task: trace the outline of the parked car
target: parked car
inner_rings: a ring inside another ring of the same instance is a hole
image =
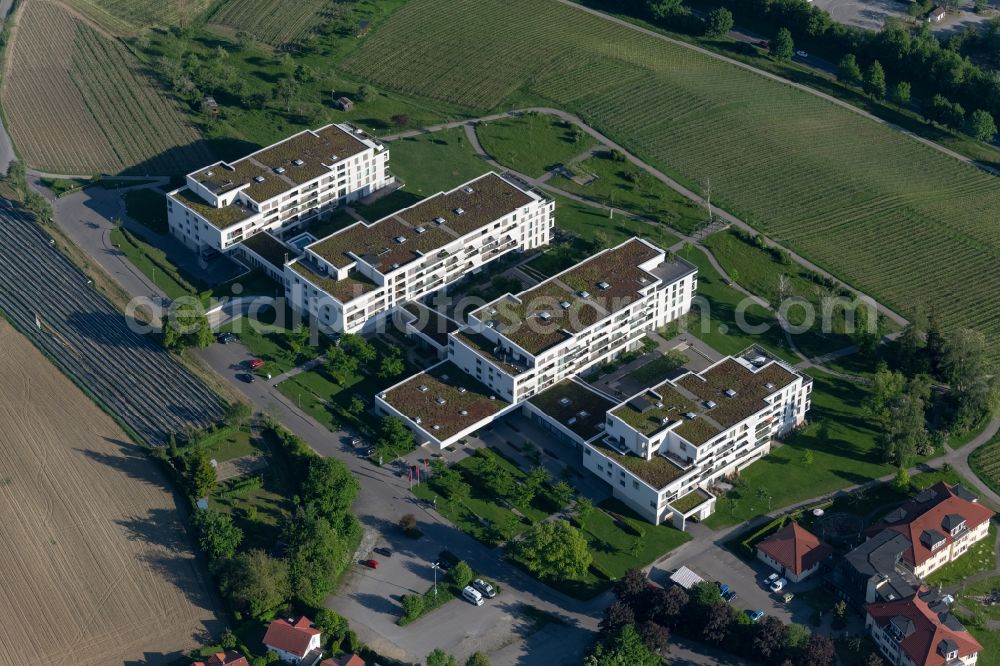
[[[787,584],[789,582],[783,578],[779,578],[778,580],[774,581],[770,584],[770,590],[775,593],[781,592]]]
[[[494,587],[489,583],[481,579],[476,579],[472,582],[472,586],[486,597],[491,599],[495,597],[497,593]]]
[[[379,565],[378,561],[374,559],[369,559],[361,561],[362,565],[372,569],[378,569]]]
[[[463,597],[475,605],[482,606],[484,602],[482,594],[471,586],[467,586],[462,590]]]
[[[364,451],[364,456],[369,457],[370,457],[374,456],[376,452],[376,448],[369,448]]]
[[[222,333],[217,336],[217,341],[222,344],[229,344],[235,341],[235,334],[227,332],[226,333]]]
[[[738,596],[736,592],[732,590],[723,595],[724,602],[730,603],[735,600]]]
[[[761,610],[747,610],[746,612],[751,622],[756,622],[760,620],[764,616],[764,612]]]
[[[355,437],[350,439],[350,443],[352,447],[357,447],[361,446],[362,442],[363,441],[359,438]]]
[[[769,585],[775,581],[779,578],[779,574],[777,573],[771,573],[766,579],[766,584]]]
[[[373,551],[385,557],[391,558],[393,553],[390,549],[383,547],[379,548],[375,548]]]
[[[798,50],[797,52],[796,50],[796,55],[801,58],[808,58],[808,53],[802,50]]]
[[[251,370],[256,370],[262,367],[265,363],[265,361],[261,359],[251,359],[248,365]]]
[[[719,584],[720,596],[724,598],[726,594],[729,593],[730,589],[728,585],[726,584]]]
[[[240,373],[236,375],[239,380],[248,383],[254,383],[254,376],[249,373]]]

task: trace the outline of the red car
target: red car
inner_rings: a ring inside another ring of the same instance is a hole
[[[249,362],[249,366],[251,370],[257,370],[265,364],[265,361],[261,359],[254,359]]]
[[[364,560],[360,563],[368,568],[375,569],[379,569],[379,563],[374,559],[369,559],[368,560]]]

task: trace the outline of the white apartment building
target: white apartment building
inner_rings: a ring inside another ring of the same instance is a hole
[[[395,181],[388,171],[389,150],[362,130],[346,124],[331,124],[316,130],[306,130],[231,163],[219,162],[187,175],[185,186],[169,193],[167,197],[169,231],[193,250],[202,251],[210,250],[227,251],[259,232],[282,230],[295,227],[346,202],[357,200]]]
[[[370,224],[358,223],[306,246],[302,257],[285,264],[286,296],[291,307],[316,319],[322,329],[352,333],[368,330],[393,308],[440,289],[508,254],[549,244],[554,223],[554,202],[533,191],[525,190],[492,171],[450,191],[440,193]]]
[[[689,311],[696,287],[696,267],[642,240],[633,239],[605,251],[517,295],[506,295],[470,314],[470,326],[447,335],[446,375],[453,380],[460,374],[475,383],[461,387],[471,394],[484,395],[492,402],[479,404],[479,409],[458,409],[466,414],[452,414],[437,407],[451,403],[444,388],[418,395],[409,390],[414,386],[434,387],[448,381],[432,383],[423,373],[387,390],[375,399],[384,412],[398,416],[416,433],[419,440],[443,448],[537,393],[597,364],[606,362],[638,346],[643,336]],[[461,426],[454,428],[440,422],[446,420]]]
[[[603,252],[519,294],[502,297],[470,314],[468,327],[449,336],[448,359],[508,401],[519,402],[597,364],[606,363],[635,348],[646,334],[689,312],[697,285],[696,266],[636,237]]]
[[[810,404],[812,380],[777,360],[752,352],[745,356],[725,358],[699,373],[691,372],[642,392],[607,412],[603,434],[583,444],[583,466],[610,484],[615,496],[652,522],[659,524],[668,518],[682,530],[688,517],[705,518],[715,510],[715,497],[706,491],[715,480],[743,469],[769,452],[771,441],[803,423]]]

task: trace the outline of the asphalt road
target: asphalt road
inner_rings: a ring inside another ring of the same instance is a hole
[[[360,638],[386,656],[409,661],[421,660],[437,646],[455,655],[461,663],[475,650],[492,650],[491,661],[495,666],[535,663],[578,665],[610,597],[605,594],[585,604],[553,591],[505,562],[497,551],[489,549],[444,521],[435,511],[411,497],[406,476],[398,477],[386,466],[380,468],[355,454],[347,442],[353,435],[347,432],[332,433],[300,411],[264,379],[248,384],[235,379],[249,355],[242,344],[213,345],[198,353],[209,365],[241,390],[257,409],[273,415],[321,454],[342,459],[362,484],[354,509],[366,532],[359,560],[369,556],[372,546],[387,546],[395,552],[390,560],[374,554],[382,566],[374,571],[357,565],[328,605],[347,617]],[[427,590],[432,584],[433,570],[429,566],[445,548],[470,563],[474,570],[500,583],[502,594],[478,608],[457,599],[405,628],[395,624],[401,612],[400,595]],[[532,634],[533,627],[520,610],[526,603],[558,616],[565,625],[549,625],[545,630]],[[415,513],[423,539],[410,540],[396,527],[401,515]]]

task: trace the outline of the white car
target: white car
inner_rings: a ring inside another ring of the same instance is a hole
[[[487,598],[491,599],[496,597],[496,591],[492,585],[481,579],[475,579],[471,585],[474,588]]]
[[[781,591],[787,585],[788,581],[783,578],[779,578],[779,579],[771,583],[770,588],[771,591],[777,593]]]
[[[801,58],[808,58],[808,53],[802,50],[798,50],[797,52],[796,50],[796,55]]]
[[[779,578],[779,574],[777,573],[772,573],[766,578],[766,582],[769,584],[775,581]]]
[[[466,586],[462,593],[464,598],[475,605],[480,606],[484,605],[483,595],[477,590],[471,586]]]

